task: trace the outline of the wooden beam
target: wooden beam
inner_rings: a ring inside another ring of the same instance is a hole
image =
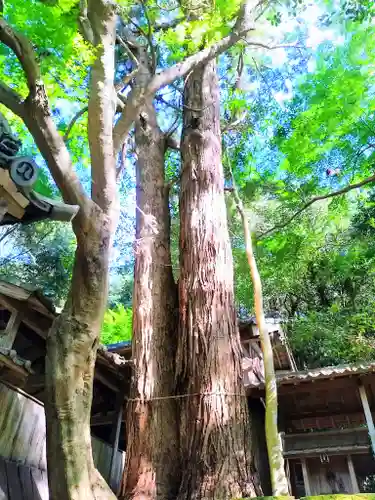
[[[21,323],[22,319],[22,312],[18,311],[13,311],[5,328],[6,329],[0,332],[0,347],[5,347],[9,349],[12,348],[17,335],[18,329]]]
[[[302,458],[301,461],[303,476],[305,491],[305,496],[311,496],[311,489],[309,479],[308,470],[306,460],[305,458]]]
[[[17,300],[7,296],[0,294],[0,303],[4,305],[9,310],[12,312],[16,311],[23,313],[23,317],[22,321],[39,335],[46,340],[47,335],[52,323],[51,319],[44,317],[41,313],[37,314],[27,306],[27,302]]]
[[[347,461],[352,488],[352,492],[353,494],[360,493],[360,490],[358,484],[357,478],[355,472],[354,466],[351,455],[347,455]]]
[[[290,468],[290,464],[288,459],[286,459],[285,462],[285,467],[287,479],[289,492],[290,496],[292,494],[291,477]]]
[[[23,313],[19,311],[13,311],[6,326],[5,330],[0,331],[0,347],[8,348],[10,349],[12,348],[17,335],[18,330],[23,317]]]
[[[114,418],[116,418],[116,412],[112,410],[104,414],[97,413],[91,417],[91,421],[90,423],[91,427],[99,426],[110,425],[114,422]],[[122,422],[123,420],[124,422],[125,418],[123,415]]]
[[[362,404],[367,425],[369,435],[372,447],[373,455],[375,455],[375,428],[373,419],[365,387],[361,382],[359,385],[359,392]]]
[[[369,452],[369,446],[359,445],[361,446],[345,446],[314,448],[304,450],[300,450],[284,452],[284,457],[287,458],[293,459],[305,457],[306,458],[315,457],[326,454],[333,455],[347,455],[348,453],[353,454],[360,454]]]
[[[6,367],[11,371],[18,374],[22,377],[24,378],[28,377],[29,373],[23,366],[20,366],[13,362],[12,359],[7,356],[3,355],[5,354],[0,353],[0,365],[4,365]]]
[[[334,393],[337,390],[345,388],[349,388],[355,391],[357,383],[355,378],[359,378],[359,374],[357,377],[343,376],[335,378],[331,380],[329,378],[313,380],[298,380],[294,382],[282,383],[278,382],[278,391],[280,395],[297,394],[308,394],[314,392]]]
[[[115,409],[116,419],[114,423],[113,433],[111,442],[112,446],[112,450],[110,466],[108,483],[114,492],[115,487],[114,482],[114,472],[116,461],[115,461],[118,450],[121,425],[123,418],[123,411],[124,395],[122,391],[120,391],[117,396]]]

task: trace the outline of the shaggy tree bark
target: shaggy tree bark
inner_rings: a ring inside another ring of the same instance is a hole
[[[254,302],[256,318],[260,338],[264,364],[266,402],[265,421],[265,432],[271,480],[272,490],[274,496],[287,496],[289,492],[288,482],[286,474],[281,439],[278,430],[278,408],[277,387],[272,346],[264,314],[262,288],[261,280],[253,250],[249,224],[244,211],[242,203],[237,191],[233,174],[231,170],[231,174],[236,204],[243,225],[246,253],[252,279],[254,294]]]
[[[216,70],[216,62],[212,61],[191,73],[185,82],[183,133],[181,146],[182,160],[182,172],[180,206],[180,269],[179,290],[180,324],[177,364],[177,372],[181,391],[188,394],[181,405],[181,451],[183,459],[182,471],[183,475],[178,500],[207,499],[222,499],[254,495],[259,492],[252,468],[251,459],[250,425],[241,367],[241,347],[234,304],[232,256],[227,225],[221,150],[219,91]]]
[[[178,486],[179,466],[176,402],[172,399],[162,399],[173,394],[174,387],[175,359],[177,343],[177,291],[172,272],[170,249],[169,189],[164,180],[164,158],[168,139],[158,126],[152,99],[148,99],[138,116],[135,128],[135,136],[137,155],[136,173],[137,183],[136,200],[137,204],[134,295],[133,304],[133,355],[134,369],[131,394],[132,400],[128,403],[126,464],[122,487],[121,498],[132,499],[145,499],[175,500]],[[151,76],[148,56],[144,48],[140,47],[136,53],[139,66],[136,85],[145,85]]]

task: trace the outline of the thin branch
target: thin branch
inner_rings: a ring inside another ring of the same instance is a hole
[[[242,115],[238,118],[229,122],[225,125],[222,126],[221,129],[222,134],[229,131],[234,130],[238,128],[242,125],[243,125],[245,120],[247,116],[247,112],[245,110]]]
[[[236,77],[234,86],[234,90],[236,90],[240,89],[240,85],[243,72],[244,68],[244,53],[242,49],[239,55],[236,70]]]
[[[136,75],[138,73],[139,69],[139,62],[133,52],[125,41],[118,34],[116,38],[116,39],[125,50],[128,55],[133,62],[135,66],[133,70],[127,75],[122,79],[122,81],[115,85],[115,88],[116,92],[121,92],[124,88],[128,87],[127,86]]]
[[[166,31],[169,29],[176,28],[179,24],[185,20],[185,17],[179,17],[171,21],[157,24],[153,27],[153,31],[156,32],[162,31]]]
[[[136,118],[139,108],[144,104],[145,100],[155,95],[157,91],[179,78],[186,76],[192,69],[204,64],[216,57],[238,42],[246,34],[254,28],[254,20],[256,8],[260,5],[257,0],[246,0],[242,6],[236,23],[230,35],[197,53],[155,75],[145,88],[139,88],[135,89],[129,94],[126,105],[122,114],[114,128],[114,150],[116,154],[121,148],[123,142]]]
[[[155,73],[157,64],[156,53],[152,38],[153,36],[153,30],[151,22],[149,17],[147,8],[144,0],[140,0],[141,2],[144,13],[147,23],[148,27],[147,38],[151,54],[152,74],[153,76]]]
[[[249,46],[257,48],[262,48],[268,50],[275,50],[283,48],[283,49],[288,48],[305,49],[309,47],[305,46],[301,46],[293,44],[285,44],[272,46],[265,44],[261,42],[249,41],[244,38],[241,37],[241,40]]]
[[[183,77],[193,69],[206,63],[224,52],[236,43],[241,39],[241,34],[246,33],[252,29],[252,25],[248,25],[245,29],[239,33],[234,30],[232,34],[224,38],[218,42],[178,63],[158,74],[152,79],[147,88],[147,93],[152,95],[165,86],[177,79]]]
[[[125,15],[125,16],[131,25],[132,25],[137,29],[134,31],[132,30],[133,35],[137,34],[137,33],[142,35],[146,40],[148,40],[148,36],[147,34],[142,27],[135,22],[129,15]]]
[[[30,250],[28,249],[26,249],[15,255],[5,258],[1,265],[5,265],[14,260],[30,252]],[[36,243],[36,248],[38,248],[41,242],[46,238],[52,233],[53,229],[49,229]]]
[[[166,138],[171,137],[175,131],[176,131],[178,127],[179,115],[176,115],[176,116],[168,131],[166,133]]]
[[[200,113],[212,105],[212,102],[201,108],[196,108],[190,107],[184,104],[177,105],[173,103],[167,101],[162,97],[164,96],[156,96],[156,100],[177,111],[182,112],[182,108],[186,109],[195,113]]]
[[[65,202],[82,207],[89,202],[82,186],[73,170],[70,156],[62,137],[57,130],[52,118],[46,93],[41,77],[40,71],[32,45],[27,38],[13,30],[11,26],[2,18],[0,18],[0,40],[12,50],[20,62],[25,74],[29,89],[29,94],[26,100],[21,104],[19,95],[4,85],[0,84],[0,100],[15,113],[21,117],[33,137],[36,144],[47,163],[53,177],[63,196]]]
[[[262,233],[258,236],[258,239],[264,238],[267,235],[277,230],[283,229],[293,221],[297,217],[309,207],[316,202],[342,195],[352,190],[357,189],[361,187],[370,183],[375,182],[375,175],[373,175],[357,183],[349,185],[337,191],[329,193],[325,195],[320,195],[312,198],[306,203],[289,218],[285,222],[278,224],[266,231]]]
[[[123,47],[128,55],[135,65],[137,68],[139,65],[139,63],[136,57],[133,52],[130,48],[127,42],[125,42],[121,36],[117,35],[116,37],[116,41]]]
[[[70,122],[65,133],[63,138],[65,142],[68,140],[70,133],[73,127],[77,121],[81,116],[87,112],[88,108],[88,106],[84,106],[83,108],[76,113]]]
[[[276,100],[271,88],[267,80],[264,76],[259,67],[255,59],[255,58],[252,57],[253,63],[254,61],[255,68],[260,77],[263,81],[267,88],[269,94],[272,100],[273,99],[274,100],[276,104],[280,107],[280,103]]]
[[[31,92],[36,90],[36,86],[41,79],[40,69],[37,63],[34,51],[30,43],[25,36],[13,30],[7,22],[2,18],[0,18],[0,41],[10,48],[16,56],[20,63],[24,71],[27,81],[29,89]]]
[[[5,231],[0,237],[0,243],[14,232],[18,227],[19,226],[15,224]]]
[[[19,94],[2,82],[0,82],[0,102],[12,111],[15,115],[22,117],[24,112],[23,98]]]
[[[127,139],[126,139],[123,144],[121,150],[120,161],[120,165],[116,170],[116,180],[118,181],[121,175],[125,169],[125,165],[127,148]]]

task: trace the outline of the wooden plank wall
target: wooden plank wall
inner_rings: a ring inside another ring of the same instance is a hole
[[[311,488],[311,495],[348,494],[353,494],[351,483],[346,457],[340,456],[331,456],[329,459],[329,463],[321,463],[320,458],[310,458],[306,459],[309,476],[309,480]]]
[[[46,457],[46,430],[44,409],[43,405],[20,392],[0,383],[0,500],[48,500],[47,464]],[[108,482],[112,450],[112,446],[92,436],[93,457],[96,467]],[[125,452],[118,451],[115,458],[115,470],[113,482],[114,488],[119,488],[125,461]],[[26,488],[26,484],[31,484],[35,485],[31,488]],[[34,494],[34,490],[39,492]]]
[[[48,500],[49,496],[48,487],[47,472],[39,469],[30,467],[5,460],[0,457],[0,500]]]

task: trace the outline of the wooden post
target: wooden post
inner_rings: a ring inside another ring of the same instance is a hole
[[[309,479],[307,466],[306,459],[302,457],[301,461],[303,476],[304,483],[305,489],[305,496],[311,496],[311,489]]]
[[[287,479],[288,483],[289,493],[291,496],[292,492],[291,482],[290,475],[290,464],[288,459],[285,459],[285,466]]]
[[[353,463],[351,455],[348,455],[347,458],[349,473],[350,478],[352,487],[352,491],[351,493],[355,494],[360,492],[357,480]]]
[[[375,428],[373,419],[367,396],[366,390],[363,384],[360,382],[359,388],[359,392],[362,404],[367,425],[372,448],[373,455],[375,456]]]
[[[109,485],[114,492],[115,487],[114,482],[114,473],[116,461],[116,457],[118,450],[120,432],[123,414],[123,409],[124,395],[122,391],[120,391],[117,396],[115,414],[115,423],[114,427],[112,431],[112,440],[111,438],[112,450],[111,459],[109,473],[108,481]]]
[[[11,315],[4,331],[0,331],[0,347],[12,349],[20,324],[22,320],[22,312],[18,311],[14,311]]]

